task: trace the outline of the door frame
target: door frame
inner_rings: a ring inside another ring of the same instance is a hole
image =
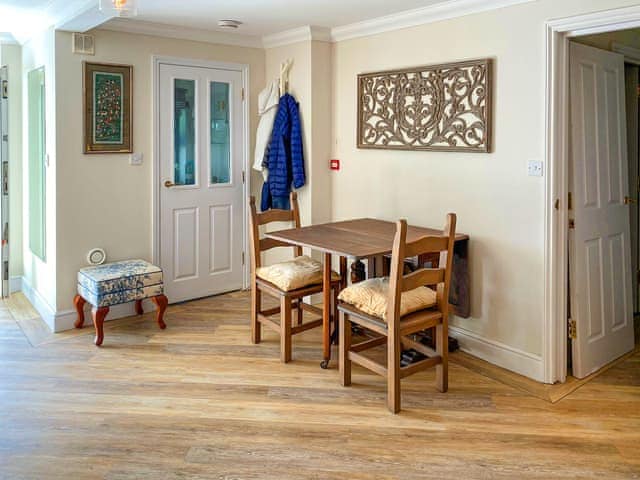
[[[545,266],[543,344],[543,374],[545,383],[565,382],[567,374],[567,310],[568,294],[567,281],[568,271],[567,264],[569,251],[568,242],[568,214],[567,201],[569,189],[569,91],[569,42],[572,37],[640,27],[640,5],[601,11],[552,20],[545,23],[545,155],[549,173],[545,183],[545,233],[544,250]]]
[[[243,113],[242,151],[243,161],[243,223],[242,246],[245,260],[243,266],[243,289],[247,289],[249,285],[250,262],[248,260],[248,196],[251,191],[251,180],[249,159],[250,139],[249,123],[250,101],[249,78],[250,68],[248,64],[235,63],[198,59],[153,55],[152,60],[153,132],[152,161],[152,253],[153,263],[160,265],[160,224],[161,220],[160,197],[160,121],[159,117],[160,107],[160,65],[165,64],[177,66],[194,67],[236,71],[242,73],[242,87],[244,92],[242,109]]]

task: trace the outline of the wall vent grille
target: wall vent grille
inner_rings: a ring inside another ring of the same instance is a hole
[[[72,52],[76,54],[93,55],[95,54],[95,41],[93,35],[78,33],[73,33],[72,46]]]

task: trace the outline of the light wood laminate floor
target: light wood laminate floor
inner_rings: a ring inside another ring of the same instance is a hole
[[[166,313],[167,331],[158,330],[151,314],[105,325],[105,344],[101,349],[93,346],[91,329],[59,335],[34,347],[3,304],[0,308],[0,479],[76,480],[91,479],[125,480],[232,479],[566,479],[589,478],[622,479],[640,478],[640,354],[633,355],[553,405],[455,363],[450,366],[450,393],[440,394],[434,388],[434,372],[424,372],[403,380],[403,412],[395,417],[386,411],[384,379],[354,366],[353,388],[340,387],[336,369],[320,370],[321,344],[318,330],[294,338],[294,362],[286,365],[279,364],[277,335],[265,330],[263,345],[249,344],[248,294],[235,293],[170,307]]]

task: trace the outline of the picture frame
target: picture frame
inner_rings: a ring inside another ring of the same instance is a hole
[[[132,73],[133,67],[129,65],[83,62],[83,76],[84,154],[107,153],[133,153],[132,134]]]
[[[488,153],[492,152],[493,60],[488,58],[457,62],[359,74],[357,78],[357,149],[372,149]]]

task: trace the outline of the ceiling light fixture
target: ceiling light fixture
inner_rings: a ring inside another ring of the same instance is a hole
[[[137,0],[100,0],[99,6],[101,11],[105,13],[114,15],[120,17],[133,17],[137,15]]]
[[[243,23],[239,21],[227,19],[228,20],[219,20],[217,25],[221,28],[230,29],[237,29]]]

